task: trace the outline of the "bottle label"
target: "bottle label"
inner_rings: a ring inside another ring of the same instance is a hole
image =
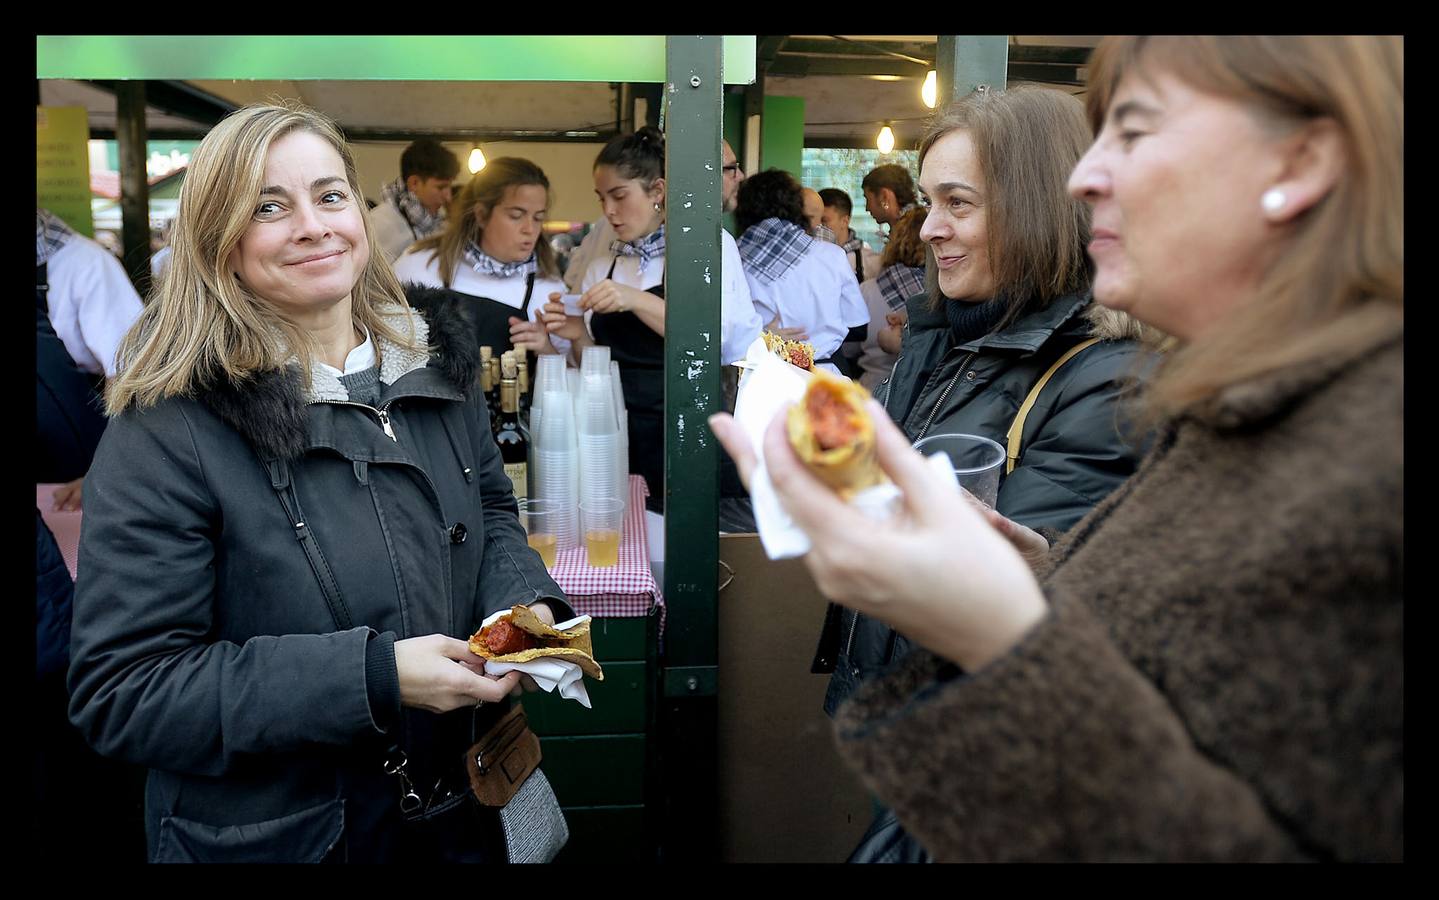
[[[528,496],[527,467],[527,462],[504,463],[505,472],[512,482],[513,492],[517,499],[523,499]]]

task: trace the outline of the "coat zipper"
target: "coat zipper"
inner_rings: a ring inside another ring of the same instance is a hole
[[[392,399],[379,408],[352,401],[343,401],[333,400],[321,401],[338,405],[346,405],[358,407],[368,410],[376,414],[380,425],[388,438],[397,443],[397,437],[392,428],[387,408],[395,401]]]
[[[956,374],[944,391],[932,410],[928,419],[914,440],[918,441],[924,436],[954,386],[966,370],[969,364],[977,354],[977,351],[971,351],[968,357],[964,360]],[[850,656],[854,636],[860,615],[856,610],[853,614],[851,627],[845,648],[844,655],[847,662]],[[887,391],[884,405],[886,409],[890,393]],[[857,675],[857,670],[851,665],[851,672]],[[897,369],[899,358],[894,365]],[[892,369],[891,379],[894,377]]]
[[[924,437],[955,384],[964,373],[967,367],[976,355],[976,351],[972,351],[960,366],[958,371],[933,408],[923,427],[915,437],[912,442],[920,440]]]

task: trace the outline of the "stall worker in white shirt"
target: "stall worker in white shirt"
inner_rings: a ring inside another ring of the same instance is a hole
[[[62,220],[47,210],[37,207],[37,270],[43,266],[49,321],[77,367],[95,376],[115,377],[117,364],[116,352],[123,337],[142,311],[142,301],[120,262],[99,243],[75,232]]]
[[[606,219],[618,237],[607,254],[593,260],[582,278],[578,315],[569,315],[557,297],[545,306],[545,321],[552,335],[572,340],[575,360],[587,345],[609,345],[612,360],[618,362],[628,420],[630,472],[644,476],[651,492],[646,506],[657,513],[663,511],[664,431],[664,335],[667,301],[664,290],[665,234],[664,136],[656,129],[647,125],[632,134],[615,136],[598,155],[593,171],[595,189]],[[722,229],[720,354],[722,365],[741,359],[760,332],[762,323],[751,301],[735,242]]]
[[[442,232],[419,242],[396,261],[393,268],[400,281],[448,289],[472,297],[472,310],[480,345],[493,347],[496,356],[516,345],[537,354],[567,351],[568,341],[553,342],[538,318],[546,299],[564,292],[553,250],[541,232],[551,201],[549,182],[544,172],[530,160],[504,156],[491,161],[465,185],[453,206],[455,214]]]
[[[807,233],[801,186],[789,172],[772,169],[752,176],[740,185],[735,224],[740,233],[738,245],[755,306],[763,320],[785,329],[800,329],[814,348],[815,364],[839,375],[831,359],[845,340],[864,340],[870,317],[845,253],[837,244],[820,240]]]
[[[401,177],[383,187],[380,201],[369,215],[376,242],[387,261],[392,263],[413,243],[437,233],[443,229],[452,195],[452,182],[459,172],[460,162],[454,154],[433,138],[420,138],[409,145],[401,155]]]

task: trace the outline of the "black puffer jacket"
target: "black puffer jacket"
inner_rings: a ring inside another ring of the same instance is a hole
[[[464,640],[489,612],[546,598],[560,618],[573,615],[538,556],[527,546],[482,400],[471,389],[478,356],[469,326],[447,291],[412,291],[427,320],[433,349],[408,352],[376,338],[384,389],[378,408],[352,403],[332,375],[305,395],[298,370],[222,385],[195,399],[169,399],[141,412],[132,408],[110,422],[86,482],[70,674],[71,718],[100,753],[151,768],[145,803],[150,860],[296,861],[391,858],[399,835],[399,783],[382,772],[383,756],[393,742],[406,750],[417,791],[426,794],[443,768],[460,760],[473,729],[486,727],[469,709],[441,716],[400,707],[394,641],[438,632]],[[319,543],[355,628],[339,629],[262,460],[285,460],[302,518]],[[413,319],[424,348],[426,320]]]
[[[1099,307],[1086,294],[1065,296],[999,331],[957,346],[944,311],[929,311],[925,295],[910,298],[902,350],[890,377],[875,393],[912,442],[930,434],[975,433],[1005,445],[1007,433],[1029,391],[1056,360],[1076,344],[1091,337],[1102,338],[1062,366],[1044,388],[1024,424],[1020,459],[1012,473],[1001,478],[996,509],[1011,519],[1053,535],[1068,529],[1133,473],[1148,441],[1124,428],[1122,402],[1151,359],[1139,340],[1142,328],[1126,315]],[[824,702],[830,716],[861,681],[871,678],[908,653],[909,642],[881,622],[844,610],[839,620],[839,653]]]

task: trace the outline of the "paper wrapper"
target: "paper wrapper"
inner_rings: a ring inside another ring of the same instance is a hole
[[[762,338],[756,338],[740,366],[746,370],[739,386],[734,418],[741,431],[748,437],[756,455],[757,464],[750,483],[751,498],[761,542],[769,559],[800,557],[811,549],[811,541],[780,503],[768,475],[763,454],[763,435],[775,416],[787,405],[800,403],[813,375],[782,361],[768,351]],[[847,501],[870,517],[881,521],[889,518],[899,510],[901,496],[897,487],[888,482],[854,492]],[[938,453],[928,459],[930,467],[958,492],[959,485],[946,455]]]
[[[594,660],[589,628],[592,617],[582,616],[551,626],[546,625],[526,607],[518,606],[492,614],[483,621],[479,632],[508,616],[525,630],[533,633],[537,630],[550,639],[573,641],[572,647],[546,647],[493,657],[472,635],[470,649],[486,659],[485,672],[500,677],[512,670],[530,675],[541,689],[551,693],[557,690],[562,698],[578,700],[585,708],[592,708],[582,676],[589,674],[597,680],[603,680],[602,668]]]

